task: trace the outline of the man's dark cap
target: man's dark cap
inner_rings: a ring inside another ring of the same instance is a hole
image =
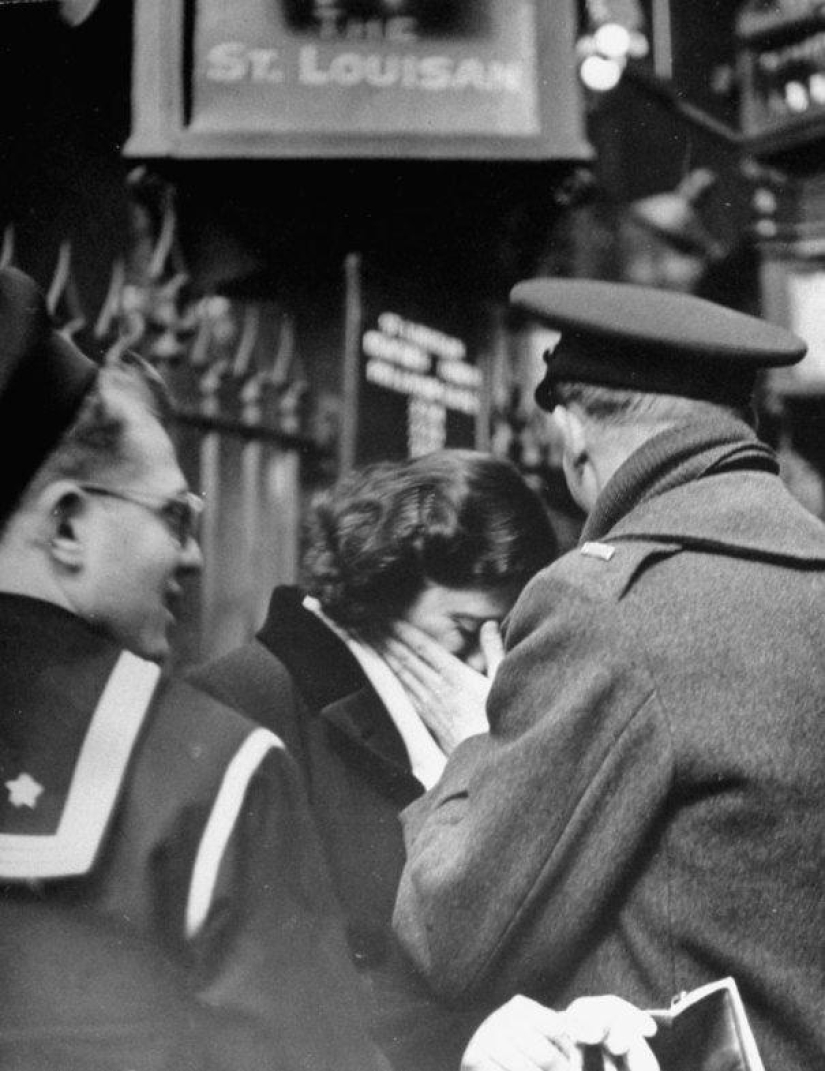
[[[558,330],[562,336],[556,347],[544,355],[548,371],[536,391],[536,402],[549,411],[555,405],[553,385],[562,382],[578,382],[649,393],[669,394],[737,406],[748,405],[759,369],[795,364],[806,354],[806,343],[785,329],[695,296],[628,284],[586,280],[539,278],[518,283],[509,295],[512,305]]]
[[[97,377],[98,366],[53,327],[42,292],[31,278],[16,268],[0,268],[0,459],[0,523],[8,517],[31,479],[77,416],[82,402]]]

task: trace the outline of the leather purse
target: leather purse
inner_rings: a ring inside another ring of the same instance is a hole
[[[735,980],[728,977],[675,997],[670,1009],[650,1011],[659,1029],[649,1043],[660,1064],[661,1071],[765,1071]]]

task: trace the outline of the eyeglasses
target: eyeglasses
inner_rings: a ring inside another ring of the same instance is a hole
[[[128,491],[103,485],[84,483],[79,486],[88,493],[109,497],[142,506],[159,516],[181,547],[185,547],[191,539],[197,539],[200,518],[205,508],[205,503],[201,497],[190,491],[183,491],[171,496],[160,496],[137,491]]]

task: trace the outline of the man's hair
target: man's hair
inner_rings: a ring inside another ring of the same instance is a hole
[[[341,624],[373,631],[398,618],[424,589],[427,581],[453,588],[476,587],[486,589],[523,584],[556,556],[556,540],[543,504],[511,464],[488,455],[467,450],[446,449],[404,462],[383,462],[356,471],[313,503],[308,523],[308,544],[304,559],[305,584],[331,618]]]
[[[167,425],[172,414],[172,403],[166,387],[158,372],[147,361],[132,353],[127,353],[102,367],[94,384],[84,400],[76,418],[38,471],[24,494],[24,498],[36,493],[49,483],[59,479],[87,480],[118,467],[128,459],[126,446],[130,415],[130,402],[138,404],[163,426]]]
[[[618,430],[626,426],[661,426],[694,421],[723,413],[728,416],[734,416],[752,426],[756,423],[753,410],[723,405],[713,402],[663,394],[649,393],[577,382],[561,382],[553,384],[553,399],[564,406],[577,405],[589,420],[604,427]]]

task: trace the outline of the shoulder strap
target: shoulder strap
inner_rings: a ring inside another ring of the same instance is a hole
[[[116,804],[129,760],[139,732],[145,720],[160,674],[159,667],[124,651],[114,666],[90,721],[74,770],[57,832],[46,835],[0,834],[0,879],[21,881],[78,876],[87,873],[93,865]]]
[[[666,533],[646,532],[642,533],[622,532],[624,533],[606,537],[605,542],[611,544],[620,543],[648,543],[673,546],[681,550],[694,551],[747,560],[764,562],[781,566],[798,565],[802,559],[797,555],[785,553],[780,550],[774,551],[761,547],[730,543],[712,538]],[[803,559],[810,565],[825,569],[825,557],[814,559]]]

